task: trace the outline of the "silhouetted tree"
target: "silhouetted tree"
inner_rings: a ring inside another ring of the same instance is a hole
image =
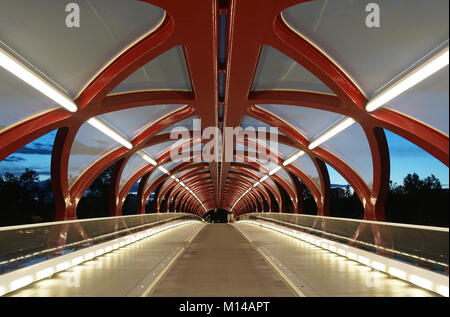
[[[425,178],[423,182],[423,186],[424,190],[434,191],[438,191],[442,189],[442,187],[440,182],[432,173],[432,175]]]
[[[122,209],[122,214],[125,215],[133,215],[137,214],[137,195],[133,194],[128,194],[124,202]]]
[[[0,204],[2,207],[0,211],[0,225],[3,226],[24,224],[47,221],[53,221],[55,212],[52,192],[45,183],[39,183],[39,175],[35,170],[26,169],[24,173],[18,177],[11,173],[7,172],[0,179]]]
[[[36,186],[36,185],[39,181],[39,176],[37,172],[33,170],[26,168],[24,173],[20,176],[19,181],[21,182],[24,187],[28,188]]]
[[[433,175],[427,177],[423,180],[415,173],[406,175],[403,181],[403,185],[398,185],[392,182],[390,184],[388,198],[386,204],[386,220],[394,222],[447,227],[449,223],[448,211],[449,203],[448,189],[443,189],[439,180]]]
[[[14,174],[7,172],[5,172],[4,176],[4,180],[5,182],[10,184],[14,184],[19,182],[19,178],[14,175]]]
[[[448,189],[443,189],[439,179],[432,175],[422,179],[415,173],[405,176],[402,186],[390,181],[389,190],[386,206],[386,221],[447,227],[449,223],[449,200]],[[52,189],[50,180],[39,182],[39,174],[35,171],[26,169],[24,173],[18,177],[7,171],[0,179],[0,226],[15,225],[54,220],[55,212]],[[78,218],[105,217],[109,216],[108,202],[109,198],[109,187],[113,166],[110,166],[93,182],[78,205],[77,214]],[[356,194],[347,187],[343,198],[334,197],[331,201],[331,216],[351,218],[362,218],[364,212],[363,207]],[[317,214],[317,207],[313,198],[307,187],[303,185],[303,214]],[[129,194],[123,208],[123,214],[131,214],[136,212],[137,208],[135,195]],[[154,212],[156,203],[154,195],[146,202],[146,212]],[[220,220],[227,214],[220,211]],[[269,192],[270,197],[274,200],[273,194]]]
[[[351,189],[350,191],[350,187],[351,186],[347,185],[345,187],[344,197],[349,198],[352,196]]]
[[[109,210],[109,194],[110,180],[113,172],[114,164],[113,164],[101,173],[93,182],[88,189],[83,197],[79,202],[77,208],[77,218],[81,219],[92,218],[104,217],[108,217],[110,213]]]
[[[305,186],[302,182],[303,194],[303,208],[302,212],[303,214],[316,215],[317,213],[317,206],[315,201],[307,186]]]

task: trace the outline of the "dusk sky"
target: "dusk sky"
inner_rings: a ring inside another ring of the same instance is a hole
[[[409,173],[416,173],[422,178],[426,177],[433,174],[440,180],[443,186],[448,187],[449,181],[449,170],[445,165],[418,147],[395,134],[385,130],[390,150],[391,158],[391,178],[395,183],[402,184],[404,177]],[[50,178],[50,162],[52,146],[56,135],[56,131],[54,131],[36,140],[10,156],[4,160],[0,162],[0,174],[10,172],[16,175],[20,175],[27,168],[35,170],[40,174],[40,180],[44,180]],[[347,184],[344,178],[330,167],[329,168],[330,180],[332,184]]]

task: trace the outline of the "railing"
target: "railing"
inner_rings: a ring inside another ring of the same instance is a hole
[[[340,218],[278,213],[251,213],[238,216],[237,221],[246,220],[254,220],[270,222],[330,240],[346,244],[350,246],[380,254],[395,259],[438,272],[448,274],[449,256],[449,229],[447,228],[401,224]]]
[[[151,214],[101,218],[45,223],[29,225],[5,227],[0,227],[0,274],[2,274],[53,258],[61,255],[121,237],[126,235],[144,230],[170,222],[186,220],[201,220],[201,218],[192,214],[176,213],[162,213],[158,214]]]

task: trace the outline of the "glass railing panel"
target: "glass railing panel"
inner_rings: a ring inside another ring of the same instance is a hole
[[[433,270],[441,273],[448,272],[449,258],[449,229],[447,228],[403,224],[340,218],[278,213],[252,213],[239,216],[237,220],[254,220],[265,221],[286,226],[311,234],[379,254]]]
[[[152,214],[114,217],[79,220],[30,225],[6,227],[0,227],[0,272],[2,274],[24,267],[70,252],[140,231],[169,222],[187,220],[201,220],[201,218],[192,214],[176,213],[163,213],[159,214]]]

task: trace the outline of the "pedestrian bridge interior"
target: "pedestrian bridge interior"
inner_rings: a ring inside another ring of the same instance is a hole
[[[417,146],[448,167],[449,161],[448,0],[379,0],[376,7],[366,6],[372,1],[328,0],[301,1],[297,0],[141,0],[79,0],[75,8],[67,8],[64,1],[3,0],[0,5],[0,161],[44,135],[57,130],[51,156],[51,182],[56,211],[54,222],[0,228],[0,296],[248,296],[448,296],[448,228],[390,223],[386,221],[385,208],[391,172],[390,150],[385,131],[390,131]],[[114,165],[109,187],[109,218],[77,219],[77,206],[91,184],[109,167]],[[331,184],[329,166],[346,180],[358,197],[364,210],[363,219],[330,218]],[[128,194],[137,183],[137,215],[125,216],[121,213]],[[203,216],[216,209],[228,211],[230,223],[207,223]],[[226,141],[226,129],[238,127],[259,133],[236,136],[231,143]],[[303,205],[305,187],[313,198],[318,212],[310,216]],[[171,150],[179,146],[187,159],[174,160]],[[151,196],[156,207],[149,212],[145,207]],[[212,149],[212,160],[205,157],[205,148]],[[174,130],[184,137],[173,139]]]

